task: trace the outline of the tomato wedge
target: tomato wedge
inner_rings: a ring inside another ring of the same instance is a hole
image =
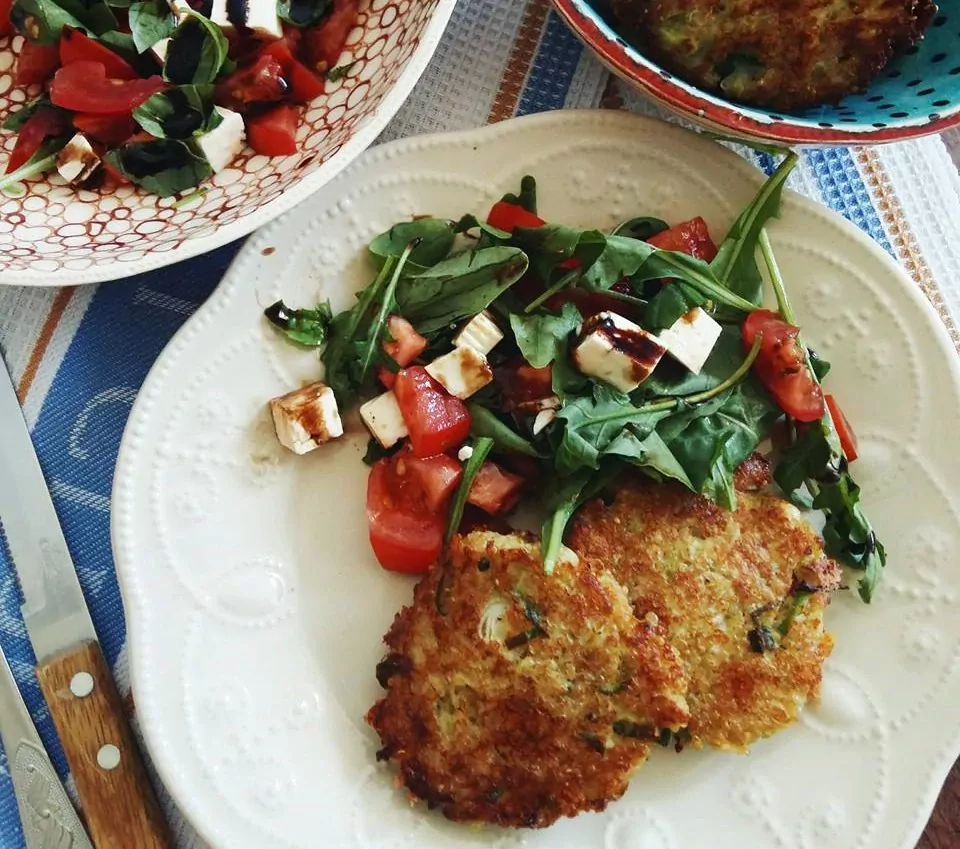
[[[287,104],[281,104],[261,114],[246,119],[247,140],[251,148],[258,153],[268,156],[280,156],[291,155],[297,153],[296,133],[299,117],[297,107]]]
[[[133,80],[140,76],[127,61],[104,45],[91,38],[79,30],[65,27],[62,32],[59,47],[60,65],[66,66],[79,61],[99,62],[104,65],[106,76],[112,79]]]
[[[454,459],[444,454],[423,458],[418,457],[407,451],[398,454],[397,465],[398,473],[403,474],[418,490],[425,508],[431,513],[440,513],[445,509],[462,476],[462,466]]]
[[[216,84],[215,99],[218,104],[237,111],[245,111],[252,105],[278,102],[284,99],[289,90],[289,85],[285,78],[281,62],[275,56],[262,52],[251,64],[238,69]]]
[[[357,22],[359,7],[359,0],[334,0],[332,11],[320,25],[303,31],[303,42],[306,53],[315,70],[324,73],[335,66],[345,46],[348,35]]]
[[[75,128],[89,138],[106,145],[114,146],[125,142],[138,131],[138,126],[130,114],[126,112],[116,113],[97,113],[77,112],[72,117],[72,121]]]
[[[397,315],[390,315],[387,320],[387,330],[391,339],[383,343],[384,350],[399,366],[406,367],[422,354],[428,344],[427,339],[420,335],[409,321]],[[393,388],[397,375],[381,365],[378,370],[378,377],[386,388]]]
[[[461,444],[469,434],[471,423],[470,413],[462,401],[448,394],[422,367],[414,366],[398,372],[394,391],[405,423],[410,435],[410,442],[414,454],[421,457],[427,457],[445,452]]]
[[[499,201],[493,205],[487,219],[487,224],[509,233],[513,233],[514,229],[518,227],[534,228],[543,226],[545,221],[521,206],[504,201]]]
[[[6,173],[11,173],[26,163],[42,145],[46,139],[63,134],[68,128],[66,117],[58,110],[47,108],[41,108],[28,119],[18,133],[15,145],[6,167]]]
[[[17,60],[15,81],[17,85],[22,87],[44,83],[54,72],[59,65],[59,51],[57,45],[43,45],[28,41],[24,42]]]
[[[648,239],[648,243],[660,249],[685,253],[695,258],[710,262],[716,257],[718,250],[709,233],[707,225],[704,219],[698,216],[659,233]]]
[[[763,337],[759,354],[753,366],[753,371],[785,412],[799,422],[812,422],[822,417],[825,410],[823,392],[807,366],[804,352],[797,340],[799,328],[783,321],[778,314],[769,310],[756,310],[747,318],[742,327],[742,337],[746,348],[751,348],[758,333],[762,333]]]
[[[521,476],[505,471],[495,463],[488,461],[481,466],[472,483],[466,500],[491,515],[497,515],[508,511],[514,507],[519,500],[525,481]]]
[[[107,77],[106,70],[102,62],[76,61],[56,72],[50,88],[50,99],[58,106],[76,111],[100,114],[130,112],[152,95],[164,89],[167,85],[159,75],[143,79],[120,80]]]
[[[286,39],[277,39],[264,48],[263,53],[274,57],[280,64],[283,70],[283,77],[289,85],[289,99],[297,103],[307,103],[324,93],[324,79],[319,76],[298,60],[294,56],[289,43]]]
[[[843,453],[849,463],[858,459],[858,441],[855,433],[839,404],[833,395],[827,394],[825,400],[838,435]]]

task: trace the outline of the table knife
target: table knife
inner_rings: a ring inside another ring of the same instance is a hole
[[[21,819],[26,849],[91,849],[89,838],[58,777],[24,703],[3,652],[0,649],[0,738],[7,756],[8,766]]]
[[[37,659],[36,674],[73,775],[83,813],[93,844],[98,849],[166,849],[170,844],[167,827],[151,787],[111,673],[100,647],[71,558],[8,371],[0,366],[0,522],[21,588],[23,619]]]

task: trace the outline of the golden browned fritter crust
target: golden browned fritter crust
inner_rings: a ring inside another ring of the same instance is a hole
[[[818,696],[823,664],[832,647],[832,638],[823,632],[822,614],[831,590],[840,586],[840,567],[824,555],[820,540],[792,505],[768,494],[740,492],[737,511],[731,513],[680,486],[630,479],[620,486],[611,505],[598,501],[588,504],[575,519],[569,544],[582,556],[607,568],[626,588],[638,619],[665,626],[672,647],[677,651],[689,683],[687,697],[691,718],[687,727],[693,743],[741,751],[757,739],[769,736],[795,720],[804,703]],[[798,591],[803,599],[783,639],[777,629],[791,617]]]
[[[918,41],[938,8],[928,0],[728,0],[613,0],[614,16],[637,34],[645,52],[667,69],[700,86],[743,102],[784,111],[800,110],[814,105],[836,102],[849,93],[862,90],[893,56]]]
[[[537,542],[482,530],[453,539],[445,564],[422,579],[415,589],[413,604],[399,612],[385,639],[390,651],[376,671],[388,694],[368,712],[367,720],[379,734],[383,748],[377,757],[395,762],[405,787],[453,820],[490,822],[504,826],[545,827],[561,817],[602,808],[622,795],[632,772],[643,762],[656,729],[684,727],[689,718],[683,694],[687,683],[662,631],[635,619],[625,591],[608,573],[568,555],[550,576],[544,575]]]

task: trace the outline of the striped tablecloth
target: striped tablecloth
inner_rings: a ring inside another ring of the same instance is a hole
[[[9,289],[0,291],[0,346],[16,380],[38,450],[104,648],[122,692],[129,693],[124,619],[111,556],[109,533],[110,488],[119,440],[132,402],[152,363],[175,331],[214,289],[240,245],[236,243],[194,260],[117,283],[61,290]],[[655,109],[610,77],[549,9],[549,0],[460,0],[440,49],[411,98],[381,138],[467,128],[536,111],[576,107],[624,108],[658,115]],[[933,138],[880,148],[806,150],[791,184],[796,190],[831,206],[875,238],[902,266],[930,300],[960,348],[960,191],[960,180],[950,150],[960,159],[960,132],[944,140]],[[65,763],[32,670],[32,654],[19,613],[17,592],[9,566],[0,552],[0,640],[48,748],[65,776]],[[960,848],[960,770],[956,767],[920,845],[926,849]],[[20,849],[24,845],[5,762],[0,753],[0,849]],[[164,795],[179,848],[203,845]]]

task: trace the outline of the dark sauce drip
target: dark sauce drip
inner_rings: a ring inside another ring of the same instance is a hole
[[[597,320],[597,325],[610,340],[615,347],[625,353],[648,371],[656,365],[663,354],[665,349],[656,339],[642,330],[638,331],[617,327],[611,318],[604,317]]]

